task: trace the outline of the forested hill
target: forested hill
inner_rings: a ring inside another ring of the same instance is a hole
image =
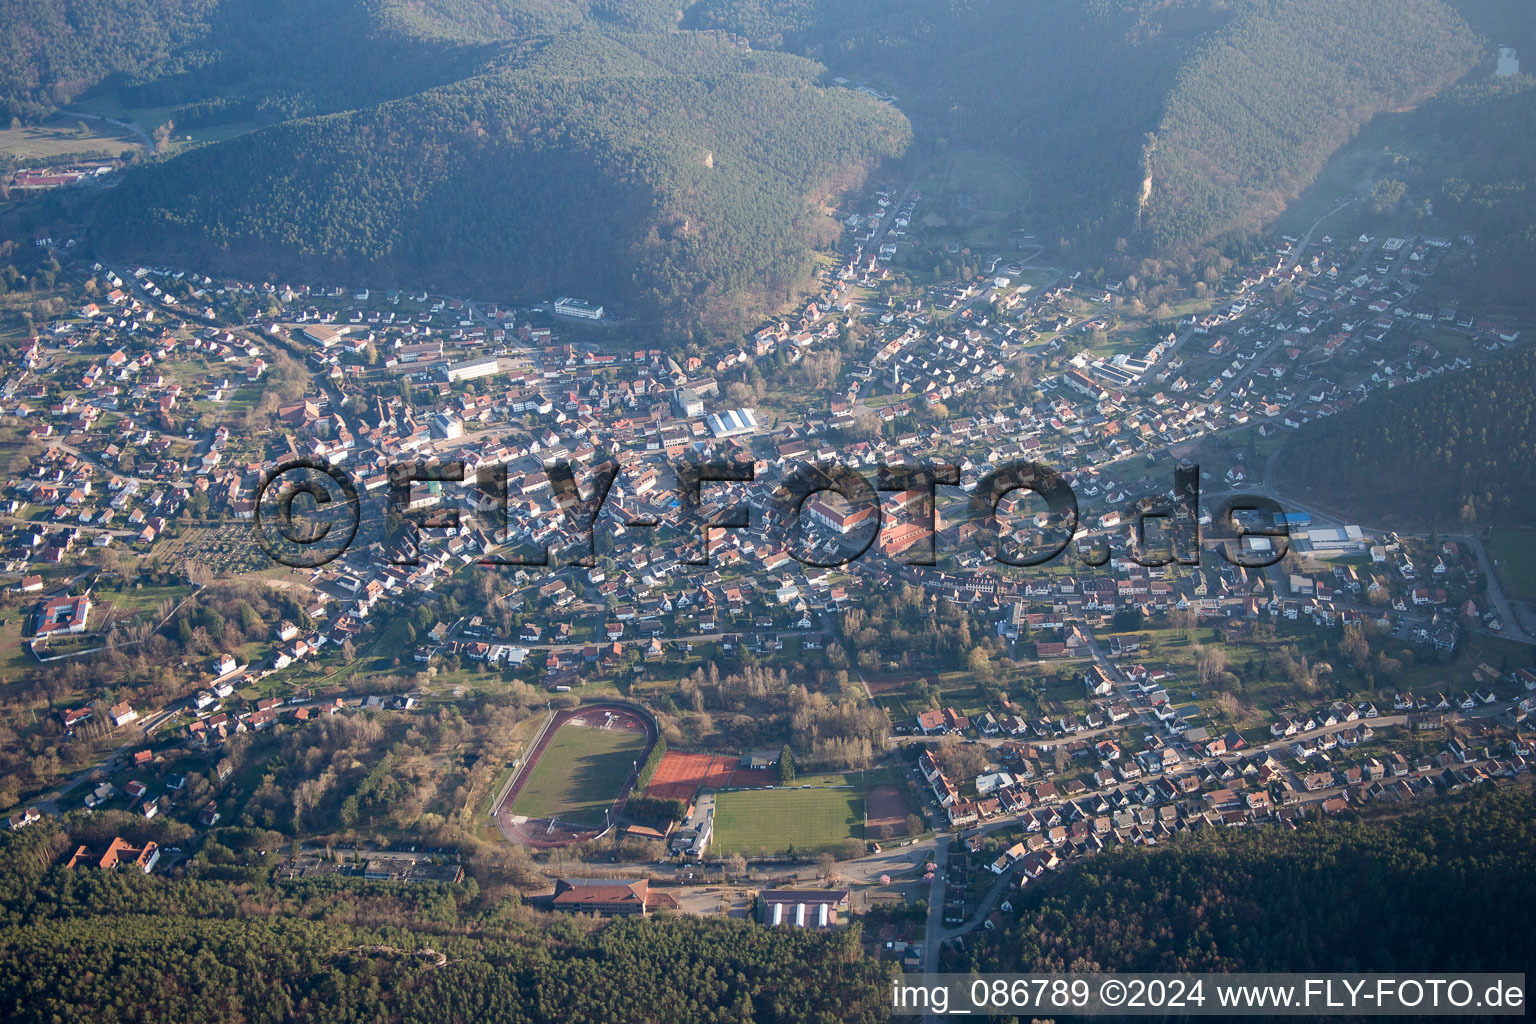
[[[197,260],[233,273],[352,275],[373,282],[451,287],[510,298],[582,293],[668,331],[731,327],[783,302],[805,278],[813,248],[834,232],[816,201],[910,143],[905,115],[851,90],[827,89],[823,67],[891,89],[922,130],[917,153],[934,167],[959,148],[1004,156],[1030,188],[1019,226],[1071,250],[1169,251],[1194,247],[1270,220],[1376,112],[1410,107],[1453,83],[1489,51],[1456,9],[1493,0],[702,0],[679,5],[660,0],[75,0],[29,4],[0,22],[0,106],[33,118],[95,90],[138,110],[168,108],[182,128],[270,126],[143,171],[117,192],[99,221],[116,255]],[[1525,215],[1501,180],[1445,193],[1447,204]]]
[[[1376,113],[1415,105],[1461,77],[1480,58],[1482,48],[1465,22],[1441,0],[1266,0],[1245,10],[1201,47],[1181,73],[1148,149],[1149,192],[1142,223],[1159,248],[1203,240],[1230,228],[1255,228],[1278,215],[1320,172],[1329,154],[1345,143]]]
[[[1338,415],[1311,423],[1298,432],[1286,448],[1279,467],[1286,491],[1323,498],[1374,524],[1410,526],[1529,524],[1536,501],[1536,353],[1524,348],[1466,369],[1378,394]]]
[[[1031,216],[1065,237],[1157,249],[1186,247],[1272,218],[1317,175],[1327,157],[1378,111],[1411,106],[1457,79],[1482,56],[1484,45],[1444,0],[1001,0],[916,0],[898,8],[868,0],[704,0],[685,11],[685,23],[740,31],[760,45],[790,47],[845,73],[868,71],[902,95],[902,102],[946,143],[999,152],[1018,160],[1036,190]]]
[[[10,4],[0,23],[0,117],[39,120],[79,98],[106,94],[130,108],[173,107],[173,119],[184,127],[254,120],[265,123],[371,105],[516,63],[564,34],[591,24],[662,34],[675,28],[677,8],[662,0],[64,0]]]
[[[118,96],[127,106],[162,106],[216,102],[244,117],[258,116],[267,121],[396,97],[460,78],[522,42],[581,18],[574,5],[560,0],[530,0],[504,5],[493,0],[441,0],[435,5],[363,0],[69,0],[62,2],[11,4],[0,24],[0,115],[37,119],[96,89]],[[485,8],[503,12],[494,20],[484,16]]]
[[[0,17],[0,112],[4,117],[44,115],[114,72],[131,71],[158,61],[184,45],[206,37],[221,0],[74,0],[68,3],[7,3],[4,17]]]
[[[500,1024],[645,1024],[657,1021],[867,1024],[886,1019],[884,969],[861,953],[857,928],[819,934],[807,929],[768,929],[743,920],[683,916],[599,922],[530,912],[513,893],[494,896],[471,880],[459,885],[368,882],[335,878],[292,882],[268,880],[270,865],[243,868],[231,860],[259,861],[257,846],[283,844],[258,832],[225,829],[206,844],[210,861],[177,878],[57,866],[79,836],[55,840],[43,867],[35,851],[54,837],[46,824],[0,838],[0,1019],[13,1023],[69,1021],[176,1021],[180,1024],[392,1021],[406,1024],[494,1021]],[[156,830],[141,821],[128,836]]]
[[[1468,305],[1491,310],[1518,308],[1527,311],[1536,305],[1530,282],[1536,255],[1536,81],[1528,59],[1523,74],[1494,77],[1487,59],[1471,76],[1413,110],[1377,118],[1354,141],[1335,154],[1305,204],[1308,209],[1327,209],[1338,195],[1353,195],[1366,200],[1379,182],[1402,183],[1404,198],[1392,207],[1392,214],[1410,211],[1423,232],[1452,237],[1470,233],[1476,240],[1477,259],[1446,270],[1428,285],[1433,301]],[[1455,0],[1457,9],[1482,37],[1497,45],[1513,47],[1519,55],[1536,54],[1536,4],[1510,4],[1501,0]],[[1370,221],[1358,216],[1348,229],[1338,220],[1329,223],[1336,235],[1356,227],[1376,233]]]
[[[836,224],[814,209],[815,198],[858,179],[873,159],[903,151],[909,131],[900,113],[861,94],[814,85],[821,69],[800,58],[740,51],[708,34],[652,35],[593,28],[563,35],[526,64],[347,114],[290,122],[198,150],[131,175],[106,205],[99,222],[107,250],[168,255],[233,272],[325,272],[375,284],[414,283],[511,298],[573,292],[616,304],[627,314],[675,327],[741,315],[746,308],[782,302],[810,271],[811,244],[835,237]]]
[[[1415,132],[1410,143],[1393,150],[1393,165],[1385,174],[1407,185],[1409,196],[1427,203],[1438,219],[1456,232],[1470,232],[1478,241],[1479,260],[1457,271],[1443,283],[1446,293],[1470,304],[1531,309],[1536,303],[1531,287],[1531,271],[1536,265],[1536,182],[1531,174],[1536,165],[1536,76],[1523,74],[1455,87],[1416,110],[1410,119]]]
[[[1154,847],[1121,848],[1091,859],[1048,888],[1025,893],[1015,917],[971,947],[967,966],[982,971],[1011,972],[1147,971],[1151,972],[1252,971],[1473,972],[1520,971],[1536,957],[1536,939],[1528,923],[1536,909],[1536,800],[1527,786],[1372,823],[1314,822],[1291,834],[1274,828],[1214,829]]]

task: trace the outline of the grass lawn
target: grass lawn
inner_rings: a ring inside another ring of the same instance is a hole
[[[1523,601],[1536,600],[1536,530],[1505,529],[1492,531],[1490,550],[1498,565],[1498,573],[1512,598]]]
[[[907,392],[900,394],[892,394],[871,396],[864,403],[872,410],[878,410],[887,406],[910,400],[916,396],[916,392]]]
[[[20,685],[25,677],[37,664],[27,649],[24,630],[29,620],[35,617],[31,608],[11,606],[0,612],[0,683]]]
[[[134,124],[147,133],[153,133],[154,129],[170,120],[177,108],[173,105],[124,108],[115,94],[108,96],[99,96],[73,104],[74,108],[84,112]],[[178,130],[171,134],[171,147],[173,152],[194,145],[224,140],[259,127],[255,121],[239,121],[189,130]],[[79,119],[66,111],[56,119],[61,122],[71,123]],[[100,125],[100,122],[87,121],[87,126]],[[102,125],[100,131],[108,131],[112,126]]]
[[[154,616],[167,601],[173,607],[190,595],[191,587],[187,584],[158,585],[154,584],[126,583],[113,575],[103,574],[97,582],[92,595],[94,606],[91,615],[92,628],[97,624],[133,616],[141,612],[146,612]]]
[[[837,777],[837,789],[823,784],[815,787],[732,791],[719,793],[716,798],[715,823],[717,850],[753,854],[761,850],[780,851],[792,845],[797,852],[834,846],[849,839],[864,839],[864,808],[863,787],[856,776]],[[833,781],[823,776],[815,779],[819,784]]]
[[[512,807],[512,813],[535,818],[558,816],[561,820],[585,824],[600,824],[605,811],[619,795],[619,790],[644,747],[645,739],[641,733],[583,727],[568,724],[559,728],[543,753]]]

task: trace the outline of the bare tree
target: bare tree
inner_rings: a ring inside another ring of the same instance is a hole
[[[1227,654],[1224,648],[1197,646],[1195,650],[1195,660],[1202,684],[1209,686],[1213,682],[1220,679],[1227,667]]]
[[[158,155],[163,155],[168,151],[172,132],[175,126],[171,119],[153,130],[154,152]]]
[[[816,857],[816,863],[819,876],[824,879],[830,879],[834,876],[835,872],[836,859],[830,852],[823,852]]]

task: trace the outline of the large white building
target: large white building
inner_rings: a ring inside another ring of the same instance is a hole
[[[456,417],[446,412],[441,412],[434,415],[430,421],[429,428],[432,435],[437,438],[451,440],[462,437],[464,432],[463,422]]]
[[[494,375],[500,372],[500,363],[498,357],[486,357],[464,361],[447,367],[444,370],[447,381],[451,383],[479,378]]]
[[[556,314],[591,320],[602,320],[604,316],[604,307],[581,299],[569,297],[561,297],[555,303],[553,309]]]
[[[1292,535],[1291,540],[1301,553],[1342,554],[1365,553],[1370,546],[1359,526],[1350,524],[1340,527],[1312,527],[1303,532]]]
[[[709,415],[705,422],[715,438],[726,438],[753,433],[759,428],[753,411],[749,409],[740,409]]]
[[[302,331],[304,337],[325,349],[335,346],[347,332],[347,326],[333,327],[322,324],[315,324],[304,327]]]
[[[58,597],[45,601],[38,615],[35,631],[39,637],[62,633],[73,634],[85,632],[92,603],[88,595]]]

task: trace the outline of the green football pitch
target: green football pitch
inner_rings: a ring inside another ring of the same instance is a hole
[[[532,818],[557,817],[566,822],[597,825],[602,822],[605,811],[620,794],[621,787],[645,747],[645,735],[639,732],[579,726],[567,723],[559,727],[532,770],[531,774],[511,807],[511,813]]]
[[[863,839],[865,819],[863,788],[857,783],[857,776],[848,776],[843,784],[835,787],[822,785],[811,788],[779,788],[722,792],[716,795],[714,848],[722,852],[757,853],[762,850],[776,852],[792,847],[798,852],[831,847],[850,839]]]

